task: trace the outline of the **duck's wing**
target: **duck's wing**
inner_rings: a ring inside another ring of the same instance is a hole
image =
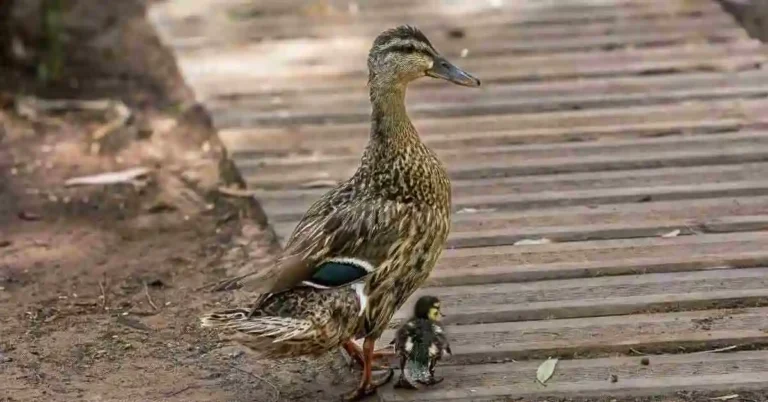
[[[413,345],[412,335],[416,328],[416,324],[413,320],[409,320],[399,328],[390,344],[394,344],[395,351],[400,357],[405,358],[409,357],[412,351]]]
[[[338,192],[334,197],[322,198],[310,208],[294,230],[279,262],[271,268],[246,280],[259,289],[250,289],[266,293],[277,293],[305,283],[314,283],[323,287],[335,287],[358,280],[374,270],[384,261],[393,245],[400,241],[403,233],[408,233],[413,211],[397,201],[382,199],[356,199],[352,196],[340,196]]]

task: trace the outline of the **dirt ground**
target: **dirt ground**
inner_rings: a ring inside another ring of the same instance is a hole
[[[204,111],[195,105],[168,52],[161,46],[144,19],[144,0],[65,0],[64,73],[58,82],[42,85],[36,77],[36,50],[40,41],[35,0],[25,0],[13,29],[18,44],[14,61],[4,57],[0,71],[0,349],[0,401],[330,401],[354,386],[359,374],[349,370],[339,352],[318,361],[257,361],[237,346],[221,343],[213,333],[199,329],[198,316],[204,311],[233,302],[234,294],[204,292],[202,286],[218,281],[234,268],[255,269],[268,264],[277,248],[260,207],[246,198],[222,194],[217,188],[241,184],[238,174],[233,171]],[[105,131],[116,118],[114,109],[84,111],[69,107],[53,112],[29,102],[27,96],[37,99],[104,99],[123,102],[132,112],[131,120]],[[140,166],[151,169],[147,176],[128,183],[105,186],[66,187],[67,178]],[[681,395],[679,400],[700,400],[695,396]]]
[[[239,178],[222,162],[224,153],[206,117],[180,79],[170,55],[161,46],[144,19],[143,1],[65,1],[64,73],[59,82],[43,85],[36,79],[37,2],[24,0],[14,31],[22,50],[14,60],[5,59],[0,71],[0,312],[0,401],[261,401],[280,400],[336,400],[338,393],[352,387],[358,374],[348,372],[339,353],[312,365],[302,361],[260,362],[250,358],[237,347],[220,343],[215,335],[199,328],[198,315],[220,303],[231,303],[232,294],[213,294],[197,289],[220,279],[232,264],[247,266],[267,263],[276,248],[258,205],[217,193],[216,187],[236,184]],[[134,114],[128,123],[95,140],[116,117],[112,110],[81,111],[71,107],[59,112],[43,110],[26,101],[25,95],[40,99],[103,99],[123,101]],[[138,182],[105,186],[66,187],[63,182],[72,177],[137,167],[149,167],[152,173]]]

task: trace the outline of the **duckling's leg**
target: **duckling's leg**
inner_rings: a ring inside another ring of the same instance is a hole
[[[363,349],[363,371],[361,381],[357,389],[343,398],[347,402],[357,401],[368,396],[373,394],[377,388],[389,382],[394,377],[394,370],[390,368],[386,376],[378,381],[372,381],[372,361],[374,353],[375,338],[367,337],[364,342]]]
[[[343,344],[343,346],[348,355],[351,357],[353,362],[357,362],[362,368],[364,359],[363,355],[363,351],[353,340],[349,340]],[[383,348],[373,352],[373,360],[385,359],[395,355],[394,348]],[[373,370],[381,370],[388,369],[391,365],[381,362],[373,363]]]

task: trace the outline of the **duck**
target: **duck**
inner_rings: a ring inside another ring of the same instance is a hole
[[[439,299],[434,296],[426,295],[420,297],[415,304],[413,317],[404,323],[397,331],[394,338],[390,344],[394,346],[395,352],[399,358],[401,371],[399,381],[395,384],[395,388],[419,389],[419,384],[428,385],[434,385],[442,382],[442,378],[436,380],[435,369],[437,362],[441,360],[445,353],[452,354],[451,348],[440,320],[444,316],[441,311]]]
[[[372,107],[369,140],[354,174],[314,202],[294,229],[276,263],[270,268],[234,279],[238,284],[250,283],[259,295],[251,305],[211,312],[201,317],[202,325],[228,334],[245,346],[270,358],[316,356],[343,348],[362,369],[359,385],[341,399],[348,401],[360,400],[391,380],[395,371],[390,367],[383,378],[372,379],[373,362],[395,356],[391,348],[375,349],[376,342],[387,328],[392,317],[414,291],[425,282],[441,254],[451,226],[451,184],[445,167],[434,152],[423,143],[404,106],[409,83],[424,77],[440,79],[465,87],[480,87],[480,80],[451,63],[437,51],[422,31],[412,25],[402,25],[384,31],[375,38],[367,59],[369,96]],[[362,347],[355,341],[363,338]]]

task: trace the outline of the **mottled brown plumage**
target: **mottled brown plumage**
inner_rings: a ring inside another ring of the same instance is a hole
[[[405,95],[408,83],[426,75],[444,79],[466,86],[479,86],[479,81],[444,60],[420,31],[412,27],[402,26],[384,32],[375,40],[368,59],[372,121],[369,142],[363,154],[359,168],[352,177],[324,195],[310,207],[291,235],[281,260],[275,267],[251,280],[267,285],[249,314],[243,314],[246,309],[214,313],[203,318],[205,325],[238,331],[255,339],[248,344],[273,356],[293,356],[320,353],[343,346],[364,364],[363,381],[352,399],[369,394],[375,387],[370,378],[370,362],[373,356],[373,342],[380,337],[395,312],[428,277],[441,252],[450,228],[451,188],[446,170],[437,157],[420,139],[406,112]],[[364,351],[355,348],[350,340],[366,337]]]

